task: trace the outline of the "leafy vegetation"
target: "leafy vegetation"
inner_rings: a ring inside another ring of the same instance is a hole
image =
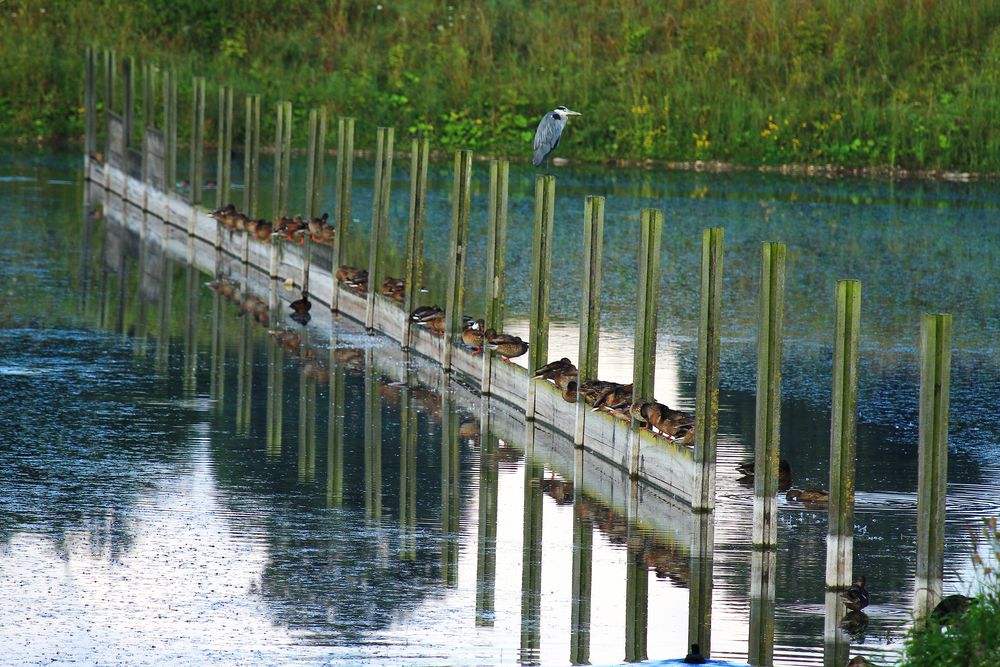
[[[82,53],[86,42],[112,47],[120,54],[147,57],[178,70],[181,103],[187,105],[192,73],[264,95],[267,104],[290,98],[300,121],[310,106],[326,105],[331,113],[357,116],[361,138],[372,136],[375,125],[393,125],[405,134],[429,131],[444,148],[463,146],[481,153],[527,155],[534,126],[542,112],[562,103],[585,113],[573,123],[561,154],[580,159],[722,160],[751,164],[798,163],[1000,171],[1000,133],[993,130],[1000,113],[1000,4],[990,0],[897,0],[786,2],[755,0],[580,1],[570,10],[564,1],[286,0],[50,0],[10,0],[0,3],[0,138],[25,140],[82,133]]]
[[[984,589],[976,602],[969,607],[967,612],[946,626],[934,618],[928,621],[927,627],[911,631],[906,643],[903,667],[938,667],[944,665],[961,665],[967,667],[994,667],[1000,663],[1000,573],[996,568],[1000,558],[1000,534],[996,516],[986,521],[983,533],[992,554],[992,561],[986,561],[977,553],[973,558],[978,572],[984,583]]]

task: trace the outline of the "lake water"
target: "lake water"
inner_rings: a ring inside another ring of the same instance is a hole
[[[573,491],[573,472],[480,431],[480,400],[460,387],[393,382],[400,374],[425,377],[435,371],[421,361],[402,361],[397,345],[343,320],[307,326],[308,347],[335,361],[328,380],[276,347],[267,332],[203,285],[209,279],[121,230],[85,198],[78,153],[7,152],[0,164],[0,412],[5,456],[0,459],[0,650],[10,663],[214,663],[597,664],[685,655],[691,529],[637,521],[634,503]],[[701,227],[726,227],[725,296],[714,576],[713,657],[747,659],[752,493],[736,482],[735,463],[752,459],[755,363],[754,324],[760,241],[779,240],[789,245],[782,448],[801,486],[827,486],[833,294],[837,278],[859,278],[864,286],[854,572],[867,575],[872,596],[867,627],[852,637],[852,651],[889,661],[900,647],[912,604],[916,522],[917,340],[920,313],[945,310],[955,316],[950,419],[945,591],[967,593],[974,584],[970,532],[1000,511],[1000,354],[1000,231],[996,185],[812,180],[752,174],[715,175],[576,167],[558,170],[553,355],[575,358],[583,195],[608,195],[600,376],[626,380],[631,374],[638,209],[653,205],[665,210],[656,396],[673,406],[692,411]],[[781,501],[777,559],[775,665],[822,665],[826,515]],[[508,268],[508,330],[525,331],[533,171],[515,165],[512,170]],[[449,164],[432,168],[427,245],[429,299],[442,292],[434,266],[447,254]],[[485,166],[477,162],[467,312],[481,309],[485,234]],[[572,573],[581,550],[593,565],[589,635],[572,621],[581,601]],[[371,194],[371,165],[358,163],[353,228],[363,242]],[[395,178],[390,243],[402,246],[408,188],[405,168]],[[644,581],[648,616],[629,610]]]

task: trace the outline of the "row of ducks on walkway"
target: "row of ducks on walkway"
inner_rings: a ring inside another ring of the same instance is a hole
[[[273,222],[263,219],[252,219],[230,204],[212,211],[210,215],[232,233],[237,232],[245,232],[260,241],[270,241],[274,235],[288,241],[294,241],[299,245],[303,244],[307,236],[316,243],[331,244],[335,236],[335,228],[328,223],[329,218],[327,212],[321,216],[307,220],[300,215],[290,216],[282,216]]]
[[[369,274],[366,269],[345,265],[340,265],[335,274],[336,279],[345,286],[360,295],[367,295]],[[389,276],[383,279],[380,286],[380,293],[398,303],[402,303],[406,294],[405,280]]]
[[[525,354],[528,350],[528,343],[518,336],[499,332],[492,328],[485,328],[484,319],[477,320],[463,315],[462,340],[465,345],[472,349],[473,354],[479,354],[484,346],[494,351],[507,361]],[[436,305],[428,306],[424,305],[416,307],[410,315],[409,319],[420,326],[429,329],[433,334],[444,335],[446,328],[446,315],[444,309]]]
[[[578,368],[566,357],[539,367],[534,373],[534,378],[551,381],[562,393],[562,398],[568,402],[577,402],[579,396],[595,411],[607,411],[621,418],[633,418],[651,432],[671,439],[676,443],[687,446],[692,446],[695,433],[693,417],[655,401],[633,401],[633,385],[599,380],[590,380],[580,383]]]

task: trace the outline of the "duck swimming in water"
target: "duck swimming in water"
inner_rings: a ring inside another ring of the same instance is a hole
[[[865,587],[866,581],[864,576],[858,577],[853,585],[841,594],[841,598],[846,607],[852,611],[859,611],[868,606],[870,599],[869,593]]]

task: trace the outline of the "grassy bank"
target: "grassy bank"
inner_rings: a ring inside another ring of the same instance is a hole
[[[81,56],[85,43],[97,43],[178,68],[181,102],[186,105],[192,72],[265,96],[268,105],[280,98],[292,100],[298,112],[325,103],[332,113],[357,115],[362,138],[377,125],[395,125],[403,134],[429,130],[442,148],[467,147],[481,153],[528,155],[534,126],[542,112],[561,103],[581,111],[559,153],[578,159],[722,160],[747,164],[800,163],[1000,171],[1000,132],[992,131],[1000,114],[1000,4],[992,0],[855,1],[695,0],[523,1],[470,2],[293,0],[52,0],[10,0],[0,4],[0,139],[30,139],[81,134]]]

